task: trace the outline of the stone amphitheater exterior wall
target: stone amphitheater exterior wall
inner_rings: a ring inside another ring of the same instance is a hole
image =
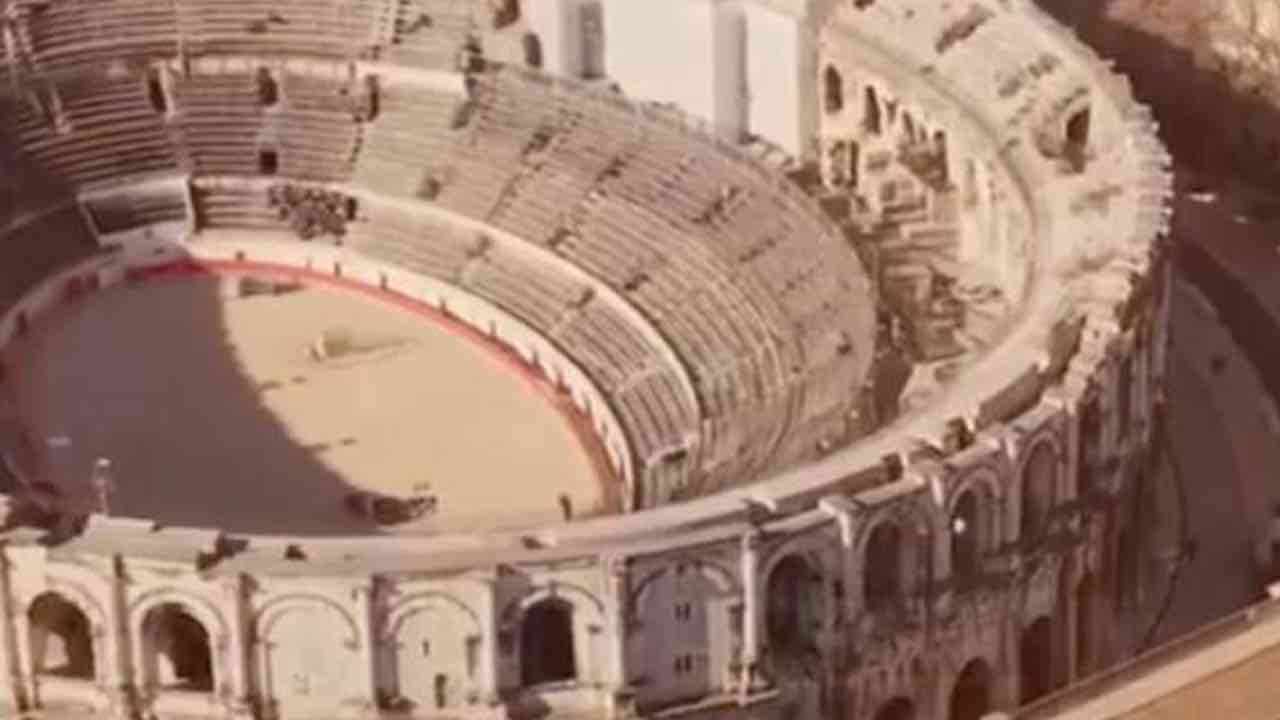
[[[236,718],[368,717],[381,710],[423,717],[491,717],[585,713],[611,717],[659,713],[672,717],[873,717],[894,698],[909,698],[921,717],[944,718],[975,662],[988,668],[991,706],[1012,707],[1023,694],[1022,632],[1040,618],[1053,618],[1055,682],[1076,676],[1082,636],[1104,662],[1126,651],[1114,636],[1124,610],[1110,602],[1080,618],[1077,591],[1087,579],[1112,591],[1128,521],[1124,512],[1153,438],[1167,340],[1169,268],[1158,247],[1169,176],[1150,119],[1096,57],[1029,7],[1012,2],[1033,36],[1072,58],[1094,87],[1095,120],[1121,152],[1141,201],[1105,226],[1123,257],[1104,272],[1065,276],[1057,272],[1094,230],[1076,226],[1062,197],[1081,191],[1049,172],[1033,149],[1008,145],[988,119],[971,118],[988,141],[977,151],[1025,210],[1025,222],[999,230],[990,221],[977,232],[1003,234],[1010,249],[1025,242],[1026,278],[1010,280],[1009,293],[1023,299],[1015,328],[932,402],[846,450],[754,485],[643,513],[530,531],[402,539],[230,538],[217,533],[94,516],[80,533],[56,542],[20,534],[7,538],[0,553],[0,686],[3,702],[20,709],[84,704],[121,717],[185,715]],[[95,662],[90,678],[71,679],[39,672],[32,650],[32,608],[46,592],[61,596],[86,616]],[[156,668],[162,652],[147,620],[159,607],[186,614],[204,631],[211,669],[211,687],[198,692],[162,686]],[[956,576],[954,512],[971,491],[986,522],[985,583],[964,586]],[[1049,452],[1050,542],[1023,536],[1028,484],[1040,478],[1039,448]],[[891,87],[951,134],[966,121],[929,89],[903,88],[886,72]],[[550,680],[535,649],[551,631],[572,648]],[[895,580],[890,603],[870,603],[869,593],[887,571]],[[56,279],[22,305],[29,310],[57,301]],[[898,529],[892,558],[875,554],[889,526]],[[1084,407],[1097,402],[1102,428],[1083,428]],[[953,443],[947,425],[958,418],[974,435]],[[14,332],[12,312],[0,324],[0,338]],[[79,270],[120,276],[89,263]]]

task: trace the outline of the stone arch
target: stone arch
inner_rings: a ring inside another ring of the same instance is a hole
[[[147,690],[180,690],[190,692],[214,693],[218,687],[217,645],[208,624],[199,617],[192,605],[178,601],[163,601],[150,604],[140,618],[139,646],[141,663],[139,668]]]
[[[395,690],[397,696],[412,703],[414,707],[441,709],[457,706],[463,692],[474,683],[479,663],[480,643],[485,627],[477,613],[464,603],[451,595],[435,591],[426,591],[410,595],[393,605],[382,630],[383,648],[394,670]]]
[[[335,698],[354,696],[360,692],[359,677],[363,671],[356,662],[362,644],[359,626],[343,606],[326,597],[305,593],[277,596],[263,605],[253,616],[261,691],[276,713],[306,714],[330,709]]]
[[[135,638],[140,636],[142,623],[145,614],[155,607],[164,604],[175,604],[183,607],[208,630],[216,648],[225,645],[229,634],[229,626],[216,605],[203,597],[177,588],[165,587],[142,593],[129,606],[130,628]]]
[[[869,534],[864,549],[864,586],[863,601],[866,608],[873,611],[884,609],[902,595],[905,590],[904,571],[904,546],[907,542],[904,531],[897,519],[885,519],[875,525]]]
[[[983,535],[983,517],[984,513],[978,493],[971,488],[961,492],[955,500],[951,514],[950,548],[952,573],[958,582],[963,583],[971,581],[980,574],[982,554],[984,550]]]
[[[645,574],[636,582],[631,585],[628,596],[628,605],[633,611],[643,599],[644,594],[653,583],[659,580],[667,573],[672,572],[680,565],[694,566],[701,575],[711,582],[722,596],[728,596],[741,594],[740,576],[714,561],[684,556],[674,556],[667,563]]]
[[[982,657],[972,659],[966,663],[958,674],[954,682],[949,700],[948,720],[981,720],[992,708],[992,673],[990,664]]]
[[[869,133],[878,135],[882,128],[882,112],[877,90],[873,85],[868,85],[864,88],[863,111],[863,128]]]
[[[484,626],[479,615],[468,605],[450,594],[437,591],[424,591],[411,594],[398,601],[389,608],[381,635],[385,639],[393,639],[396,631],[408,616],[421,609],[430,606],[432,600],[439,600],[452,607],[467,617],[470,622],[470,626],[475,633],[482,633]]]
[[[537,69],[542,68],[544,60],[543,49],[540,37],[536,33],[528,32],[523,35],[521,39],[523,53],[525,64],[530,67]]]
[[[579,679],[579,664],[575,647],[574,608],[573,604],[557,596],[549,596],[541,599],[524,609],[521,619],[520,661],[522,686],[529,687],[551,683],[573,681]]]
[[[107,627],[108,615],[89,589],[79,582],[61,577],[49,575],[46,579],[46,585],[45,592],[55,592],[79,608],[85,615],[90,622],[92,631],[95,635],[105,635],[108,631]]]
[[[341,605],[325,596],[305,593],[298,593],[274,597],[254,613],[253,623],[258,637],[264,639],[271,637],[273,629],[282,616],[292,610],[309,603],[320,604],[335,612],[344,622],[350,636],[342,642],[356,647],[360,645],[360,631],[358,623]]]
[[[882,704],[873,716],[874,720],[916,720],[917,714],[915,705],[908,697],[899,696],[891,699]]]
[[[823,102],[825,113],[834,114],[841,112],[844,107],[844,82],[842,74],[833,64],[827,64],[823,71]]]
[[[1019,640],[1019,654],[1020,704],[1027,704],[1047,695],[1053,688],[1053,664],[1054,649],[1052,620],[1047,616],[1040,616],[1034,620],[1023,630]]]
[[[1075,668],[1076,678],[1084,678],[1093,671],[1096,640],[1094,629],[1096,610],[1096,589],[1093,573],[1085,572],[1077,584],[1075,590],[1075,643],[1076,647]]]
[[[525,678],[524,660],[533,658],[534,653],[525,653],[525,632],[530,609],[545,601],[556,600],[555,604],[541,606],[549,612],[533,619],[554,623],[541,639],[564,642],[563,613],[568,610],[571,632],[568,640],[572,648],[574,677],[566,680],[586,681],[603,663],[603,658],[596,660],[603,652],[599,634],[603,622],[604,607],[600,599],[586,589],[567,583],[555,582],[535,588],[507,604],[502,613],[502,629],[499,640],[500,647],[510,648],[513,639],[518,638],[519,646],[516,653],[520,661],[521,677]],[[530,673],[529,678],[540,678],[548,673]]]
[[[855,552],[862,562],[862,598],[865,608],[875,609],[878,601],[887,598],[879,593],[891,591],[894,587],[898,597],[913,590],[925,573],[931,571],[937,576],[945,572],[945,554],[940,555],[936,538],[944,537],[945,527],[941,521],[941,514],[922,506],[917,496],[906,498],[878,513],[863,527],[855,545]],[[881,536],[876,547],[872,545],[876,532],[886,523],[892,523],[898,530],[897,544],[898,552],[892,553],[892,539]],[[885,562],[896,553],[898,560],[890,566],[876,565],[872,561],[878,557]],[[873,595],[877,595],[876,602],[871,602]],[[880,576],[873,575],[882,572]]]
[[[1052,509],[1057,500],[1059,461],[1058,445],[1051,437],[1047,436],[1032,443],[1020,468],[1019,479],[1019,536],[1024,541],[1040,537],[1046,530]]]
[[[765,580],[765,635],[769,649],[780,654],[805,655],[816,648],[816,634],[822,611],[821,600],[825,595],[821,582],[821,575],[801,553],[790,553],[778,559],[763,576]]]
[[[37,595],[28,606],[29,634],[28,638],[34,673],[38,676],[44,675],[79,680],[96,680],[98,673],[97,640],[90,617],[77,602],[55,590],[47,590]]]
[[[660,705],[705,696],[717,685],[718,678],[714,670],[718,664],[716,639],[734,631],[730,624],[729,608],[738,600],[738,579],[717,563],[684,558],[650,570],[631,593],[632,616],[644,630],[630,634],[625,650],[631,667],[648,667],[647,674],[653,681],[639,691],[638,701]],[[670,639],[673,635],[680,638],[679,654],[674,654]],[[693,662],[691,658],[706,655],[708,663]]]

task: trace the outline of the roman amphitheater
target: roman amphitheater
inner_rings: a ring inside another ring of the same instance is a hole
[[[274,719],[632,717],[977,720],[1039,698],[1132,653],[1123,636],[1137,577],[1136,488],[1160,439],[1170,282],[1166,243],[1172,175],[1152,117],[1108,63],[1025,0],[0,0],[0,441],[14,485],[0,547],[0,706],[5,716]],[[426,479],[441,500],[438,514],[386,529],[342,511],[351,488],[401,494]],[[110,504],[83,491],[96,456],[114,460]],[[61,487],[61,500],[34,508],[32,482]]]

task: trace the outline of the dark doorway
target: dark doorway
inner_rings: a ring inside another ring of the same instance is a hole
[[[1092,575],[1085,575],[1078,584],[1076,592],[1076,678],[1080,679],[1085,677],[1093,671],[1093,656],[1094,652],[1093,633],[1094,601],[1095,589]]]
[[[168,112],[168,103],[161,79],[159,71],[152,69],[147,72],[147,89],[148,99],[154,111],[163,114]]]
[[[522,684],[528,686],[573,680],[577,674],[574,650],[573,611],[570,603],[558,598],[548,598],[533,605],[525,612],[521,629],[521,660]]]
[[[165,689],[195,692],[213,692],[212,654],[209,636],[203,625],[178,604],[168,603],[149,610],[143,624],[144,645],[151,684]]]
[[[866,131],[873,134],[879,134],[881,131],[881,110],[877,93],[874,87],[867,86],[864,99],[864,115],[863,126]]]
[[[894,603],[901,591],[902,540],[900,528],[895,523],[885,522],[875,528],[867,542],[865,564],[865,603],[868,610],[875,611],[882,610]]]
[[[1023,471],[1021,494],[1022,506],[1020,532],[1023,542],[1038,539],[1045,533],[1053,502],[1056,459],[1053,449],[1046,443],[1042,442],[1035,447]]]
[[[258,164],[260,173],[264,175],[275,175],[278,170],[279,160],[277,151],[273,149],[260,149],[258,155]]]
[[[974,659],[967,664],[958,677],[952,692],[950,704],[949,720],[981,720],[990,710],[991,703],[990,692],[991,677],[988,665],[982,659]]]
[[[530,33],[526,33],[522,39],[523,52],[526,65],[533,68],[541,68],[543,64],[543,53],[541,43],[539,38],[536,34]]]
[[[817,588],[812,580],[812,573],[808,564],[801,558],[793,555],[785,558],[770,572],[767,587],[766,625],[770,647],[781,653],[798,653],[806,651],[812,646],[815,615],[812,605]]]
[[[1044,696],[1052,690],[1053,662],[1052,627],[1048,617],[1042,617],[1033,622],[1024,632],[1020,644],[1021,692],[1020,699],[1022,704],[1030,703]]]
[[[912,702],[906,698],[899,697],[891,700],[880,708],[874,717],[874,720],[915,720],[916,716],[915,708]]]
[[[980,545],[981,527],[977,494],[972,490],[966,490],[957,498],[951,518],[951,541],[952,571],[957,584],[963,587],[968,587],[978,575],[980,570]]]
[[[829,114],[840,113],[844,107],[844,98],[843,79],[840,73],[834,66],[828,65],[825,69],[823,75],[825,111]]]
[[[95,662],[90,624],[82,611],[57,593],[49,592],[38,596],[27,611],[30,624],[30,641],[34,670],[37,675],[47,675],[82,680],[93,680],[95,676]]]

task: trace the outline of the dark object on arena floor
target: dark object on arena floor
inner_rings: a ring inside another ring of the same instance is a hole
[[[381,525],[391,525],[403,523],[418,519],[437,510],[438,500],[435,496],[418,496],[405,499],[361,491],[349,493],[346,497],[344,504],[349,511],[362,517],[366,517]]]

